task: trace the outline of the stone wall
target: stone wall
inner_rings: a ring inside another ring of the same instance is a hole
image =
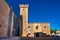
[[[10,9],[6,2],[4,0],[0,0],[0,37],[7,36],[7,33],[8,29],[7,31],[8,27],[8,23],[9,11]]]
[[[50,35],[50,24],[48,23],[30,23],[29,22],[28,27],[31,27],[27,29],[27,33],[31,33],[29,35],[29,37],[34,37],[34,33],[40,33],[41,32],[47,35]]]
[[[27,29],[26,29],[28,26],[28,5],[24,4],[21,4],[20,7],[20,15],[21,15],[23,20],[22,23],[22,36],[25,37],[27,36]]]
[[[22,37],[34,37],[34,33],[40,32],[45,33],[48,35],[50,35],[50,24],[48,23],[28,23],[28,7],[30,7],[26,4],[21,4],[20,7],[20,17],[21,15],[23,20],[22,21],[22,27],[21,25],[22,29]],[[37,29],[36,30],[36,28],[37,28]]]

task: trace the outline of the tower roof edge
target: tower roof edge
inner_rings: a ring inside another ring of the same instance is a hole
[[[18,6],[23,7],[29,7],[29,5],[27,4],[21,4]]]

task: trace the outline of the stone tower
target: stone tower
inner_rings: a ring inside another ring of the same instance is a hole
[[[22,23],[22,37],[26,37],[27,36],[27,32],[28,22],[28,5],[26,4],[21,4],[20,7],[20,17],[21,15],[23,20]]]
[[[21,4],[20,7],[20,35],[23,37],[36,37],[34,36],[38,37],[35,35],[38,35],[39,37],[40,33],[44,34],[43,33],[47,35],[50,35],[50,23],[39,23],[41,22],[37,23],[29,23],[28,20],[28,8],[29,6],[25,4]]]

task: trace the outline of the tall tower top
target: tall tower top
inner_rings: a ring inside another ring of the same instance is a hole
[[[20,8],[25,8],[29,6],[28,4],[20,4]]]

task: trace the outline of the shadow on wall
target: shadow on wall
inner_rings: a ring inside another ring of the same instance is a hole
[[[46,33],[38,32],[36,33],[34,33],[34,37],[46,37],[51,35],[46,35]]]
[[[55,36],[45,35],[47,34],[40,32],[36,32],[38,33],[34,33],[34,37],[22,37],[21,40],[60,40],[60,37],[59,36]]]

